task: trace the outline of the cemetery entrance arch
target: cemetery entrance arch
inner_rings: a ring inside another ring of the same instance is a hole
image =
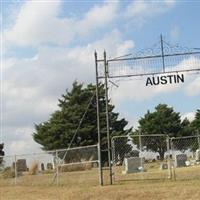
[[[140,52],[134,55],[131,54],[110,59],[108,59],[105,50],[103,55],[103,59],[98,58],[97,52],[95,52],[96,81],[96,92],[97,114],[98,143],[99,166],[99,180],[101,185],[105,184],[104,183],[104,169],[102,165],[101,156],[102,151],[107,151],[108,159],[109,177],[109,181],[111,185],[113,182],[113,164],[117,164],[112,161],[113,150],[111,145],[110,130],[109,122],[108,97],[108,83],[116,84],[113,80],[120,79],[127,79],[125,78],[144,76],[146,77],[146,82],[144,83],[147,87],[156,85],[161,84],[161,85],[168,84],[178,84],[184,81],[184,74],[191,72],[195,73],[200,71],[200,53],[199,49],[195,49],[183,48],[179,46],[172,46],[163,40],[161,35],[159,44],[153,48],[148,49]],[[98,86],[100,81],[104,82],[105,89],[106,109],[105,115],[106,115],[107,148],[108,149],[101,149],[101,137],[102,127],[100,127],[99,106],[99,93]]]

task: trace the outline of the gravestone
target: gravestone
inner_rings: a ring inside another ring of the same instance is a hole
[[[185,154],[178,154],[176,155],[175,156],[175,167],[186,167],[185,161],[186,163],[187,160],[187,155]]]
[[[142,171],[144,171],[140,169],[143,169],[144,159],[145,158],[133,157],[129,157],[131,158],[126,158],[124,159],[125,171],[122,172],[126,174],[133,173]]]
[[[22,172],[27,171],[26,159],[18,159],[16,163],[17,170],[18,172]]]
[[[141,153],[137,150],[133,150],[130,152],[125,154],[125,158],[135,157],[139,157],[139,153]]]
[[[160,166],[160,170],[163,170],[168,169],[168,164],[166,163],[161,163]]]
[[[41,163],[41,170],[44,171],[45,169],[44,163]]]
[[[196,159],[195,157],[196,161],[200,161],[200,149],[197,149],[196,152],[196,157],[195,155]]]
[[[190,162],[191,166],[197,165],[195,164],[197,163],[196,160],[190,160]]]
[[[191,165],[191,162],[190,161],[186,161],[185,163],[187,167]]]
[[[94,168],[97,168],[98,167],[98,163],[96,162],[92,164],[93,169]]]
[[[51,163],[47,163],[47,168],[48,170],[52,170],[53,168],[53,164]]]
[[[159,160],[160,160],[160,156],[156,156],[156,159]]]

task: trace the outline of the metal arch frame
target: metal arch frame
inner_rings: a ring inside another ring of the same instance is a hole
[[[195,71],[200,71],[200,65],[199,68],[180,70],[172,70],[166,71],[165,68],[165,57],[171,57],[191,55],[200,55],[200,51],[190,51],[187,47],[186,50],[188,51],[182,52],[177,52],[170,54],[165,54],[164,49],[164,41],[161,34],[160,39],[160,54],[153,54],[153,50],[151,48],[151,53],[154,55],[147,55],[132,57],[126,57],[130,55],[130,54],[123,56],[117,57],[119,58],[107,59],[106,56],[106,52],[104,49],[103,58],[104,59],[98,59],[96,50],[94,54],[95,60],[96,90],[96,94],[97,116],[97,120],[98,142],[98,147],[99,169],[99,181],[100,185],[104,186],[103,173],[102,163],[101,152],[101,134],[100,125],[99,98],[99,81],[100,79],[104,79],[105,83],[105,91],[106,111],[106,124],[107,140],[108,162],[109,166],[109,170],[110,184],[112,185],[113,181],[111,180],[113,179],[111,154],[112,154],[111,144],[110,131],[109,117],[108,102],[108,79],[123,78],[142,76],[154,75],[170,73],[190,72]],[[137,60],[151,59],[152,58],[162,58],[162,71],[158,72],[134,74],[121,75],[115,76],[110,76],[109,73],[109,63],[114,62],[124,61]],[[104,70],[104,75],[99,76],[99,68],[98,64],[103,62]],[[173,51],[173,47],[168,47],[169,49]],[[198,48],[194,48],[195,50],[199,50]],[[170,45],[166,43],[168,46]]]
[[[108,63],[106,57],[106,53],[104,50],[104,56],[103,54],[104,59],[102,60],[98,60],[97,55],[97,53],[96,50],[94,54],[95,58],[95,63],[96,81],[96,96],[97,114],[97,122],[98,140],[98,149],[99,167],[99,182],[102,187],[104,183],[103,178],[103,171],[102,164],[101,151],[102,153],[101,146],[101,139],[100,120],[99,101],[99,79],[101,79],[103,78],[99,76],[98,69],[98,64],[99,62],[103,62],[104,68],[104,77],[103,77],[105,80],[105,92],[106,110],[106,123],[107,141],[107,148],[108,156],[109,172],[110,182],[111,186],[113,182],[112,179],[112,172],[111,153],[111,146],[110,141],[111,143],[110,132],[109,118],[108,101],[108,80],[109,76],[108,71]]]

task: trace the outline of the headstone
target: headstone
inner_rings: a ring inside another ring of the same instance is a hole
[[[160,170],[163,170],[168,169],[168,164],[166,163],[161,163],[160,166]]]
[[[196,156],[196,161],[200,161],[200,149],[197,149],[196,151],[196,155],[195,158]]]
[[[125,158],[135,157],[139,157],[139,153],[141,153],[137,150],[132,150],[132,151],[126,154],[125,153]]]
[[[26,159],[18,159],[16,163],[18,173],[19,172],[27,171]]]
[[[104,166],[104,167],[108,167],[109,166],[107,161],[106,163],[105,161]]]
[[[142,169],[144,169],[143,166],[144,162],[144,158],[134,157],[129,157],[131,158],[126,158],[124,159],[125,171],[123,173],[127,174],[129,173],[133,173],[143,171]]]
[[[47,168],[48,170],[52,170],[53,168],[53,164],[51,163],[47,163]]]
[[[176,155],[175,156],[175,167],[185,167],[186,166],[185,162],[187,161],[187,155],[185,154],[178,154]]]
[[[45,169],[44,163],[41,163],[41,171],[44,171]]]
[[[92,167],[97,168],[98,167],[98,163],[96,162],[94,163],[93,163]]]
[[[172,159],[172,154],[168,154],[170,155],[166,155],[166,159],[169,160],[167,159]]]
[[[191,162],[190,161],[186,161],[185,163],[187,167],[191,165]]]
[[[190,162],[191,166],[197,165],[196,164],[196,160],[190,160]]]

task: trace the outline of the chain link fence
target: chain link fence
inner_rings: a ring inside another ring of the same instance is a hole
[[[200,179],[200,136],[195,136],[175,138],[170,138],[165,135],[131,135],[129,136],[117,136],[112,138],[112,157],[113,175],[114,181],[138,180],[169,179],[175,180]],[[98,185],[99,162],[98,157],[98,145],[89,145],[91,146],[80,147],[67,149],[20,155],[7,156],[1,157],[2,162],[0,164],[0,186],[10,186],[14,185],[27,186],[63,185],[68,186],[83,184],[87,186]]]
[[[132,135],[128,136],[112,137],[113,159],[113,168],[114,176],[115,180],[128,180],[149,179],[165,179],[169,178],[170,174],[169,161],[170,156],[169,147],[169,138],[164,135]]]
[[[172,178],[179,180],[196,179],[200,179],[200,136],[191,136],[189,137],[188,137],[171,138],[172,162],[172,169],[174,169],[174,177]]]
[[[92,145],[90,146],[80,147],[74,148],[51,151],[46,151],[41,153],[7,156],[2,157],[3,161],[0,165],[0,186],[11,185],[29,186],[62,185],[67,185],[78,184],[82,183],[92,185],[98,185],[98,149],[97,145]]]
[[[196,136],[176,138],[170,138],[165,135],[131,135],[129,136],[118,136],[112,138],[112,143],[113,175],[115,181],[129,180],[154,179],[187,179],[200,178],[200,136]]]

